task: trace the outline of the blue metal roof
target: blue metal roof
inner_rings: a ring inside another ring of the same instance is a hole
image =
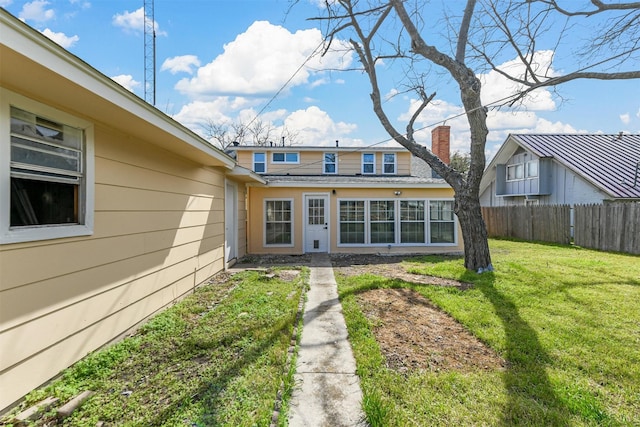
[[[640,175],[634,187],[634,178],[637,166],[640,161],[640,134],[513,134],[509,136],[520,145],[541,157],[549,157],[563,165],[615,198],[640,198]]]

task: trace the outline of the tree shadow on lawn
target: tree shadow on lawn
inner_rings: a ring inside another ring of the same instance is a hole
[[[181,394],[171,397],[171,402],[160,410],[154,418],[150,420],[149,425],[160,426],[173,419],[185,406],[189,406],[198,401],[202,402],[201,409],[191,415],[194,419],[184,420],[186,425],[199,426],[224,424],[226,420],[220,419],[221,414],[219,409],[224,402],[224,395],[227,388],[243,371],[253,364],[273,346],[284,337],[289,340],[291,336],[291,330],[295,319],[286,320],[281,327],[262,339],[247,346],[242,346],[241,342],[247,336],[252,335],[252,331],[259,329],[259,325],[240,334],[233,334],[229,336],[218,337],[207,342],[200,342],[200,347],[213,349],[224,347],[234,351],[235,355],[232,364],[221,363],[226,367],[222,370],[218,370],[216,364],[222,361],[218,359],[211,359],[216,356],[205,351],[196,357],[192,357],[188,360],[201,359],[206,360],[211,366],[203,372],[192,372],[198,376],[198,387],[186,387]],[[279,385],[278,383],[276,390],[270,398],[270,406],[264,413],[269,417],[263,422],[269,422]],[[176,355],[176,364],[185,359],[186,353],[177,348]]]
[[[475,283],[474,289],[479,289],[493,307],[503,326],[505,333],[505,351],[503,355],[508,363],[504,371],[503,379],[508,399],[502,411],[502,425],[542,425],[571,426],[571,412],[566,403],[555,391],[545,370],[552,360],[539,341],[537,333],[520,315],[517,305],[507,296],[495,288],[495,273],[485,273],[480,276],[472,272],[466,272],[459,278],[462,282]],[[341,299],[350,294],[356,294],[387,286],[396,279],[382,280],[341,294]],[[392,283],[390,287],[402,287],[398,282],[398,286]],[[420,287],[431,285],[415,284]],[[442,260],[450,260],[451,256]]]

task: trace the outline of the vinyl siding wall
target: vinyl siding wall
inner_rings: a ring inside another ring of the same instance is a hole
[[[566,204],[570,205],[581,204],[601,204],[607,197],[607,195],[564,166],[554,161],[551,165],[550,170],[551,194],[547,195],[533,196],[532,198],[538,200],[539,205],[559,205]],[[480,196],[480,202],[482,206],[508,206],[513,205],[520,206],[525,204],[525,196],[496,196],[496,183],[495,178]]]
[[[271,153],[276,152],[297,152],[288,146],[286,150],[279,150],[269,147],[262,150],[257,147],[255,152],[262,152],[266,153],[267,166],[267,174],[314,175],[321,175],[323,172],[323,161],[324,153],[334,152],[338,154],[337,175],[354,175],[361,174],[362,170],[362,153],[375,153],[376,158],[375,163],[376,169],[375,174],[382,175],[382,170],[383,152],[377,152],[364,150],[354,147],[354,151],[334,150],[329,147],[322,151],[299,151],[299,164],[285,163],[273,163]],[[396,154],[396,175],[410,175],[411,155],[408,151],[393,152]],[[240,166],[253,170],[253,151],[249,150],[237,150],[237,160]]]
[[[82,357],[119,336],[135,325],[193,290],[195,286],[224,268],[224,174],[220,171],[197,164],[97,124],[95,128],[95,220],[93,236],[0,245],[0,347],[2,354],[0,361],[0,408],[4,408]],[[245,185],[239,185],[239,256],[245,253]]]

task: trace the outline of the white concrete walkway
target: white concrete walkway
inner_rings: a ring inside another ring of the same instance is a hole
[[[358,377],[355,372],[356,366],[351,347],[347,337],[347,330],[337,292],[337,286],[328,254],[314,254],[311,262],[310,283],[303,319],[303,327],[295,377],[296,386],[291,399],[288,420],[290,427],[316,427],[366,426],[364,414],[361,408],[362,396]]]

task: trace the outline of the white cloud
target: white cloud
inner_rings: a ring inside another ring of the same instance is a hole
[[[393,99],[395,96],[399,94],[399,91],[396,89],[394,88],[390,90],[386,93],[383,98],[385,101],[389,101]]]
[[[78,5],[83,9],[87,9],[91,7],[91,3],[89,1],[79,0],[69,0],[71,4]]]
[[[129,32],[144,32],[144,8],[142,7],[132,12],[126,11],[120,14],[113,15],[112,24],[117,27],[119,27]],[[155,32],[156,36],[167,36],[166,32],[160,30],[159,25],[155,20],[154,22]]]
[[[0,7],[5,7],[9,6],[12,2],[12,0],[0,0]]]
[[[501,105],[506,103],[506,99],[515,94],[524,91],[526,87],[507,78],[498,72],[493,70],[486,74],[482,74],[478,76],[482,83],[482,91],[481,98],[483,105]],[[552,111],[556,109],[556,104],[553,98],[552,93],[549,89],[542,88],[528,94],[520,103],[519,107],[534,111]],[[541,80],[548,78],[556,74],[551,66],[554,54],[554,51],[536,51],[534,58],[534,71],[539,75]],[[498,66],[497,68],[517,78],[522,78],[526,70],[521,61],[517,60],[508,61]]]
[[[512,108],[505,106],[498,109],[490,108],[487,115],[487,124],[489,131],[487,138],[486,152],[487,158],[491,158],[510,133],[574,133],[578,132],[572,125],[558,121],[552,122],[538,116],[538,111],[555,111],[556,105],[551,92],[545,88],[527,96],[522,103]],[[428,147],[432,146],[430,133],[432,128],[443,123],[451,127],[451,151],[468,152],[470,139],[469,125],[462,107],[445,101],[436,99],[421,113],[415,124],[416,129],[422,129],[415,132],[416,141]],[[482,102],[486,105],[523,90],[523,86],[517,84],[495,72],[495,70],[479,76],[482,82]],[[552,76],[556,73],[550,66],[553,57],[553,51],[536,52],[536,73]],[[506,62],[498,67],[512,74],[519,75],[524,71],[524,67],[516,60]],[[418,100],[410,99],[407,111],[399,116],[398,121],[406,123],[419,106]]]
[[[315,80],[310,84],[311,89],[312,88],[315,88],[323,85],[328,84],[328,79],[324,78],[320,78]]]
[[[74,45],[79,40],[79,36],[75,35],[71,36],[68,36],[61,32],[54,32],[48,28],[47,28],[41,32],[47,37],[66,49],[68,49]]]
[[[342,122],[334,122],[326,112],[321,110],[316,106],[312,106],[304,110],[299,110],[289,113],[283,109],[273,111],[260,115],[259,120],[273,128],[274,142],[283,134],[283,128],[295,136],[295,143],[308,146],[334,146],[337,138],[342,146],[357,145],[361,146],[364,142],[347,137],[356,129],[356,125]],[[202,136],[206,137],[204,129],[207,123],[223,124],[240,123],[249,124],[256,116],[255,108],[261,101],[242,97],[218,97],[213,100],[207,101],[197,100],[185,105],[173,118]]]
[[[138,87],[142,84],[134,79],[131,75],[118,75],[116,76],[112,76],[111,78],[115,81],[121,85],[126,89],[132,92]]]
[[[640,118],[640,108],[639,108],[636,114],[637,117]]]
[[[165,59],[161,67],[161,71],[168,70],[172,74],[176,74],[179,72],[185,72],[189,74],[193,74],[193,70],[192,67],[198,67],[201,65],[200,61],[197,56],[193,55],[184,55]]]
[[[284,28],[265,21],[256,21],[243,33],[237,36],[235,40],[224,46],[224,52],[209,63],[198,69],[196,76],[190,79],[182,79],[176,85],[176,89],[196,99],[203,99],[215,95],[248,95],[271,94],[279,90],[286,84],[290,87],[309,83],[312,76],[321,73],[325,69],[345,69],[351,64],[352,54],[343,52],[330,52],[321,58],[316,51],[313,57],[309,58],[317,49],[322,41],[322,35],[319,29],[302,30],[292,33]],[[335,46],[341,46],[340,41],[334,41]]]
[[[358,125],[341,122],[334,122],[331,118],[328,113],[320,109],[316,106],[311,106],[304,110],[298,110],[291,113],[284,121],[285,126],[290,130],[297,134],[297,140],[301,145],[324,146],[335,146],[335,141],[339,139],[342,146],[353,145],[356,141],[347,137],[356,129]]]
[[[25,21],[28,20],[39,22],[45,22],[55,18],[55,12],[53,9],[49,9],[45,8],[51,3],[49,1],[43,0],[36,0],[24,4],[22,9],[18,16],[21,19]]]
[[[624,113],[626,114],[622,114],[619,116],[622,123],[626,125],[630,123],[630,114],[628,113]]]
[[[201,101],[197,100],[182,106],[181,110],[177,114],[173,115],[173,118],[191,129],[202,135],[202,126],[209,122],[218,124],[231,123],[240,115],[243,110],[250,109],[252,104],[248,99],[240,97],[217,97],[216,99],[208,101]]]

